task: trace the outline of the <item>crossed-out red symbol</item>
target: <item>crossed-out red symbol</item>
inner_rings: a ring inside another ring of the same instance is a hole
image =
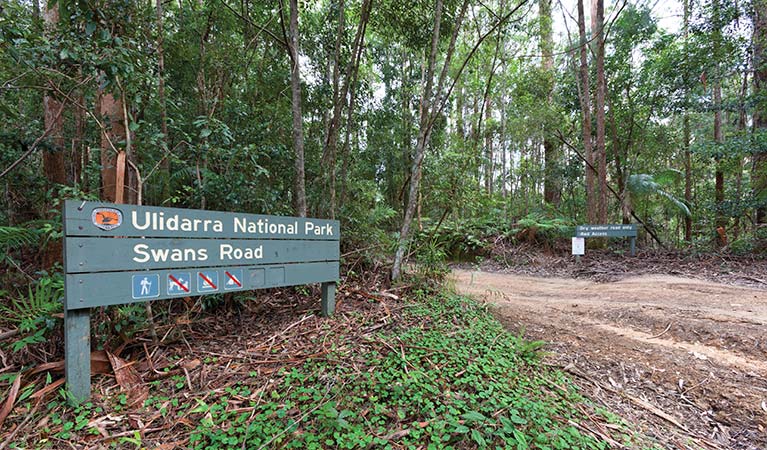
[[[202,272],[198,272],[199,275],[207,284],[209,286],[213,289],[218,289],[216,285],[206,276]]]
[[[173,275],[169,274],[169,279],[172,281],[180,288],[185,292],[189,292],[190,291],[188,287],[182,283],[175,277]]]
[[[240,281],[228,271],[225,271],[225,273],[238,287],[242,287],[242,285]]]

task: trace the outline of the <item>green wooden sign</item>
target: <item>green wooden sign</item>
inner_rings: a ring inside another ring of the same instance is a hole
[[[583,238],[604,237],[627,237],[631,238],[630,243],[630,252],[631,256],[635,256],[636,250],[636,238],[638,234],[637,224],[606,224],[604,225],[580,225],[576,227],[576,233],[575,237]],[[579,254],[575,259],[580,259]]]
[[[576,237],[637,237],[637,224],[608,224],[606,225],[580,225],[576,227]]]
[[[178,297],[198,296],[293,285],[321,283],[322,299],[321,309],[324,316],[332,315],[335,308],[335,284],[339,277],[340,222],[329,220],[210,211],[73,201],[66,201],[63,214],[65,286],[65,372],[68,388],[74,400],[80,401],[90,396],[90,329],[89,308]]]

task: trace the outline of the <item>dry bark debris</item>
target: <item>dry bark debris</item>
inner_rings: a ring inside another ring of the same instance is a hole
[[[763,329],[767,322],[767,288],[728,285],[666,275],[642,275],[608,283],[587,279],[540,277],[502,273],[455,270],[457,290],[485,299],[493,305],[499,318],[514,334],[523,330],[527,339],[548,341],[546,362],[573,374],[584,394],[637,426],[645,433],[656,438],[664,448],[717,448],[752,449],[767,448],[767,345]]]
[[[148,398],[149,392],[149,387],[145,385],[140,374],[135,367],[134,363],[130,363],[109,352],[107,352],[115,377],[117,383],[126,394],[128,399],[128,408],[132,408],[138,405],[142,405],[144,401]]]
[[[514,245],[502,239],[493,241],[489,249],[489,256],[480,263],[481,268],[488,271],[547,277],[589,279],[599,282],[611,282],[638,275],[659,274],[682,276],[725,283],[758,287],[767,287],[767,256],[721,254],[717,253],[694,253],[653,250],[639,250],[634,258],[629,255],[627,242],[624,249],[618,245],[619,251],[587,249],[579,264],[567,249],[556,249],[552,251],[543,251],[538,247],[527,245]],[[456,264],[460,268],[472,268],[470,264]]]

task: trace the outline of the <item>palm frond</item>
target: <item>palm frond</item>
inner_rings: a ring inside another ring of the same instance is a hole
[[[629,176],[627,183],[627,188],[632,195],[639,196],[659,195],[667,199],[678,208],[687,216],[691,216],[691,212],[689,208],[685,203],[663,188],[661,184],[657,181],[653,175],[647,174],[634,174]]]

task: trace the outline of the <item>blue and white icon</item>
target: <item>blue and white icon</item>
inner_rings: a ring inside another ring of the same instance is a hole
[[[167,295],[173,296],[178,295],[191,295],[191,272],[172,272],[168,274],[167,281]]]
[[[160,297],[159,274],[150,275],[132,275],[132,299],[145,299]]]
[[[198,271],[197,274],[197,292],[200,293],[214,292],[218,290],[219,282],[218,271]]]
[[[224,285],[224,290],[235,290],[243,288],[243,269],[226,269],[224,273],[225,274]]]

